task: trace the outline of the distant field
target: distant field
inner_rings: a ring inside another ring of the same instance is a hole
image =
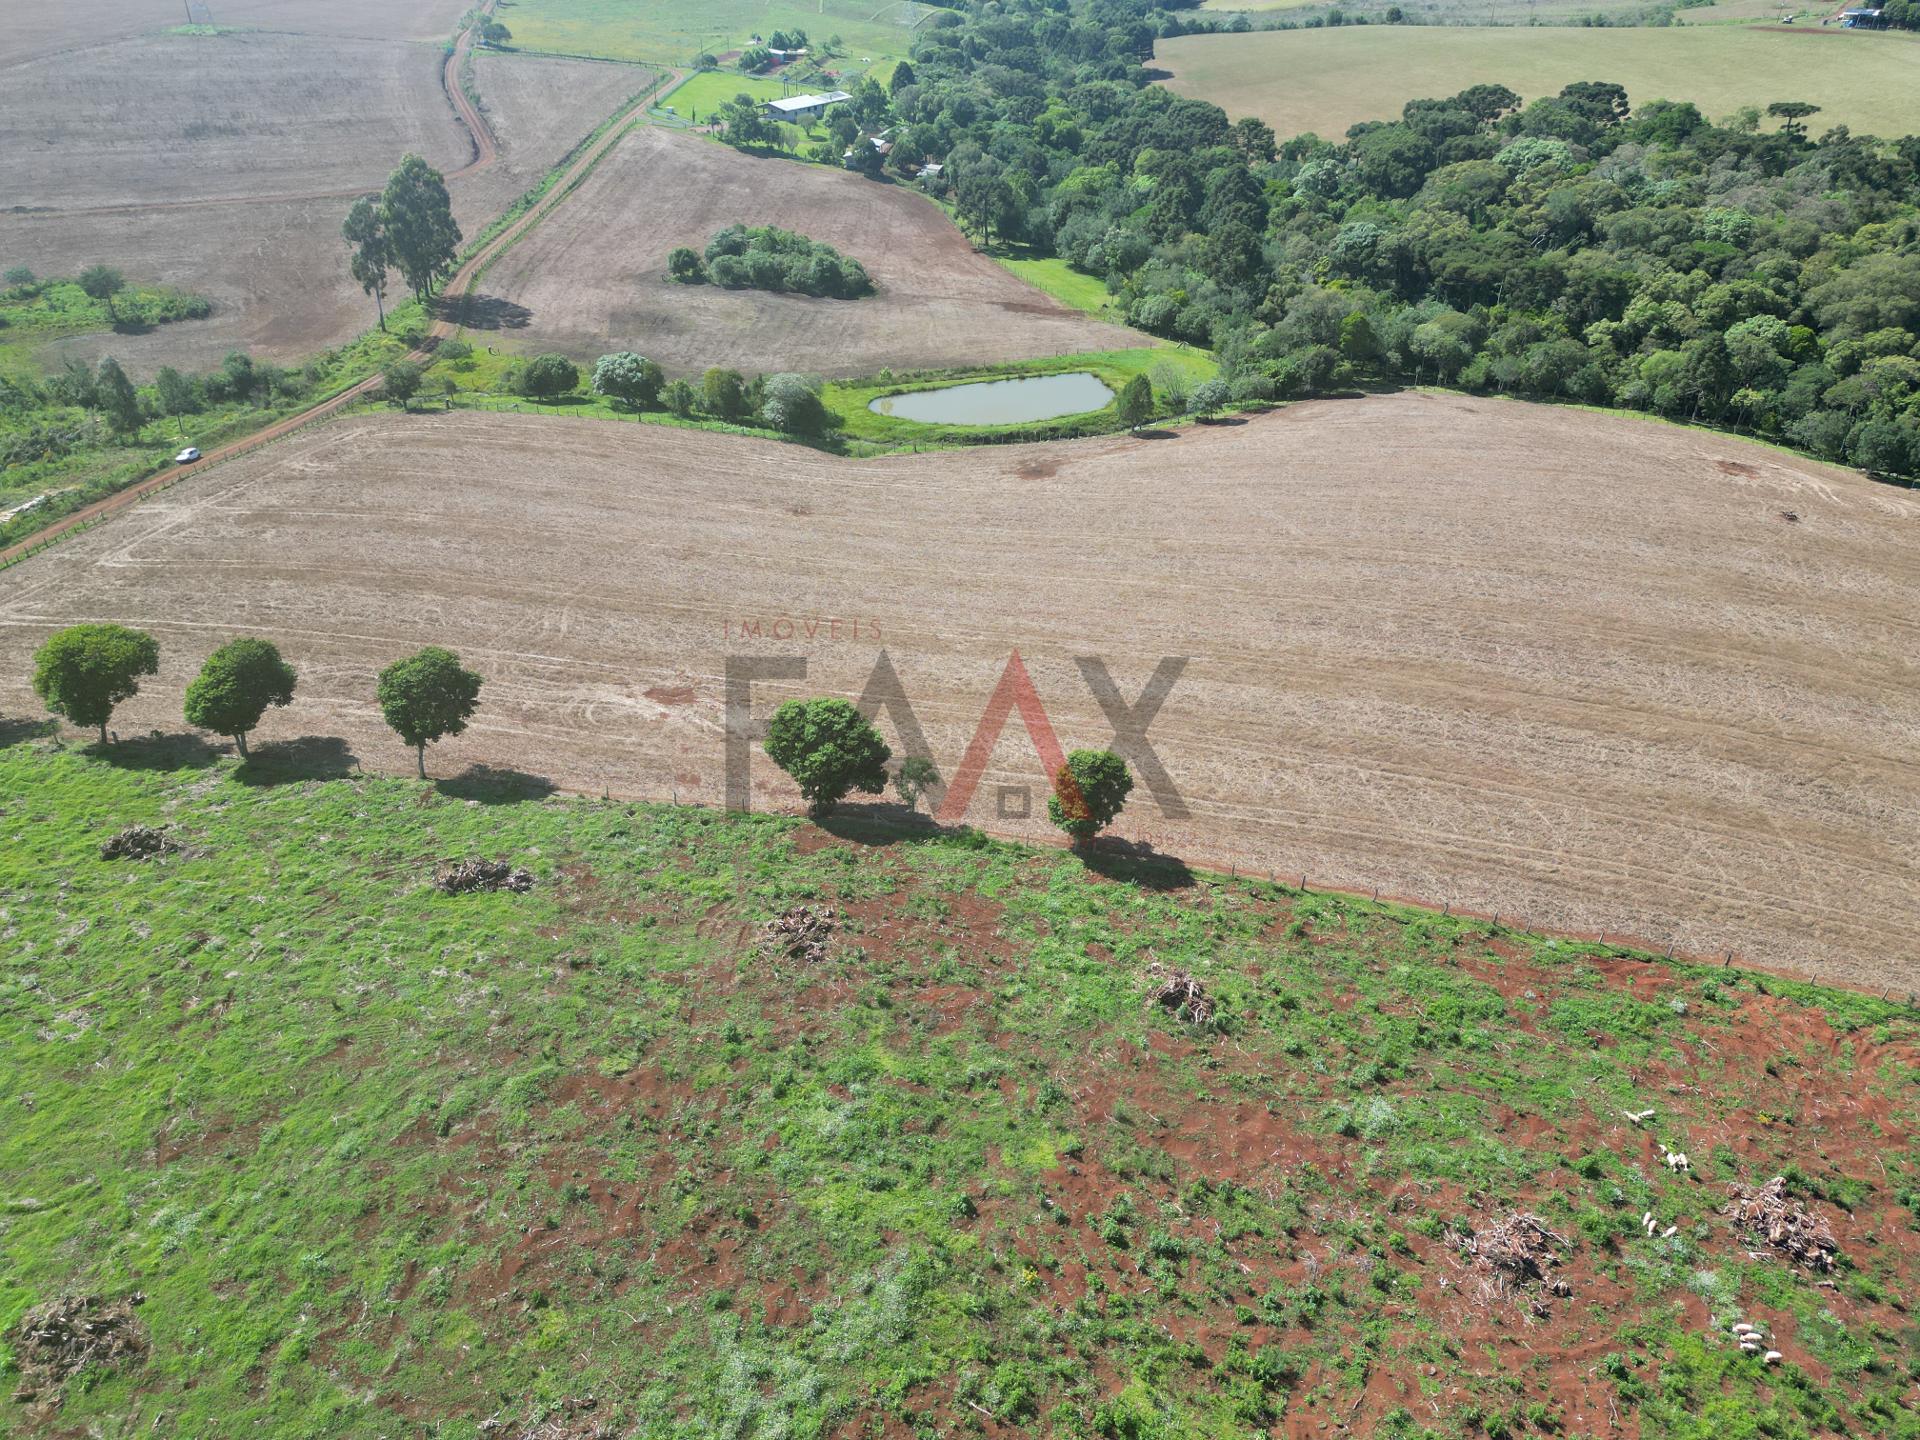
[[[629,0],[504,0],[497,13],[512,31],[517,48],[683,66],[703,51],[719,54],[745,46],[756,33],[764,37],[777,29],[802,29],[815,44],[840,36],[846,64],[857,71],[872,61],[906,55],[912,35],[904,5],[887,6],[886,0],[814,0],[810,3],[752,0],[650,0],[645,5]],[[923,4],[913,7],[920,18],[933,12]]]
[[[338,227],[349,200],[336,196],[262,201],[254,197],[378,187],[408,144],[450,171],[467,164],[473,150],[440,88],[438,48],[273,35],[131,39],[67,61],[34,61],[12,72],[34,83],[18,95],[0,88],[0,130],[15,138],[17,194],[47,211],[0,213],[0,264],[25,264],[41,274],[64,274],[95,260],[117,265],[135,284],[167,284],[211,299],[213,315],[140,334],[94,334],[53,342],[44,358],[115,356],[139,377],[164,364],[206,369],[236,348],[286,363],[345,342],[373,320],[372,304],[347,277]],[[516,55],[476,55],[475,84],[500,153],[492,164],[449,181],[457,218],[469,236],[487,224],[617,106],[653,78],[639,67]],[[174,77],[136,97],[95,57],[168,59]],[[148,119],[179,137],[162,165],[135,141]],[[380,102],[390,133],[340,115],[359,101]],[[125,205],[114,213],[86,213],[84,206]],[[51,106],[33,103],[35,95],[67,98]],[[209,205],[192,197],[229,197],[232,203]]]
[[[1147,336],[1084,316],[1019,281],[970,246],[939,208],[902,186],[877,184],[838,169],[753,157],[688,133],[647,126],[622,140],[568,201],[489,270],[482,286],[511,320],[499,337],[519,350],[560,350],[584,361],[621,348],[640,351],[677,374],[722,364],[747,372],[805,370],[832,376],[868,376],[882,367],[916,369],[985,364],[1150,343]],[[869,268],[879,293],[855,302],[675,283],[665,276],[666,256],[679,244],[702,248],[715,232],[734,222],[779,225],[833,245]]]
[[[1362,120],[1396,117],[1408,99],[1446,96],[1476,83],[1500,83],[1532,99],[1580,79],[1620,82],[1637,105],[1660,98],[1691,101],[1715,119],[1744,106],[1792,98],[1822,105],[1812,130],[1844,124],[1860,132],[1892,137],[1920,130],[1920,36],[1727,26],[1595,29],[1368,26],[1222,36],[1190,36],[1159,42],[1156,63],[1173,74],[1166,83],[1178,93],[1214,101],[1233,115],[1256,114],[1285,136],[1311,131],[1332,138]]]

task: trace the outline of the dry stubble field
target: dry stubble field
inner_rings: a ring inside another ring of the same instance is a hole
[[[1124,438],[850,461],[791,446],[664,428],[502,415],[354,416],[230,464],[0,576],[0,717],[38,713],[25,681],[31,650],[56,626],[108,618],[155,629],[164,671],[116,720],[121,734],[179,729],[182,690],[205,652],[237,632],[275,636],[304,676],[296,705],[269,718],[265,736],[343,735],[365,766],[404,771],[411,758],[382,727],[370,697],[376,668],[425,642],[449,643],[489,677],[479,723],[431,759],[441,776],[478,761],[540,774],[573,789],[720,802],[723,792],[721,672],[727,653],[805,654],[807,680],[761,687],[757,710],[803,692],[859,693],[882,646],[891,654],[944,774],[951,776],[1010,651],[1019,648],[1066,747],[1110,739],[1073,657],[1101,655],[1130,700],[1163,655],[1193,657],[1150,733],[1193,814],[1172,822],[1140,791],[1118,829],[1194,859],[1415,896],[1583,933],[1606,930],[1869,985],[1914,986],[1920,960],[1920,664],[1920,497],[1734,439],[1596,414],[1412,394],[1312,404],[1162,440]],[[1001,784],[1042,795],[1043,776],[1017,720],[1003,734],[968,818],[991,829],[1041,833],[997,814]],[[754,769],[757,804],[791,806],[797,797],[762,757]]]
[[[752,157],[697,136],[645,127],[624,139],[571,198],[487,273],[482,288],[529,313],[514,342],[521,349],[562,351],[585,361],[614,350],[635,349],[679,374],[721,364],[749,373],[799,369],[839,377],[871,374],[878,370],[974,365],[1151,343],[1147,337],[1067,309],[977,253],[939,209],[922,196],[823,167]],[[678,244],[702,248],[713,233],[734,222],[778,225],[832,245],[866,265],[879,293],[856,302],[676,284],[666,276],[666,256]]]
[[[38,90],[66,97],[57,105],[0,98],[0,131],[29,137],[34,205],[59,207],[34,213],[0,213],[0,262],[61,274],[98,259],[119,266],[134,280],[169,283],[213,300],[214,315],[136,335],[88,335],[48,347],[47,358],[116,356],[137,376],[166,364],[205,370],[237,347],[285,364],[343,342],[369,325],[373,305],[348,278],[339,226],[350,200],[323,192],[378,188],[403,151],[413,148],[450,173],[470,163],[473,147],[441,89],[439,47],[278,35],[138,38],[0,72],[42,80]],[[468,234],[477,232],[651,77],[638,67],[509,55],[476,56],[476,84],[501,150],[492,166],[449,182],[457,217]],[[166,78],[129,93],[121,61],[131,54],[165,59],[150,69]],[[157,130],[176,136],[163,155],[139,148]],[[124,204],[109,214],[81,207]]]

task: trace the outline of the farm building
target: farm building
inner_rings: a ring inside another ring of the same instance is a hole
[[[819,117],[832,105],[849,101],[853,97],[847,92],[837,90],[824,94],[806,94],[768,101],[765,105],[766,113],[777,120],[803,121]]]
[[[1884,11],[1880,8],[1855,8],[1842,11],[1842,25],[1848,28],[1863,28],[1876,29],[1885,27]]]

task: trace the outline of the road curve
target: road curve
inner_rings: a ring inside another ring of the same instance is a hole
[[[472,154],[467,164],[443,175],[448,182],[471,176],[491,166],[498,158],[498,144],[488,124],[460,86],[458,72],[473,47],[479,21],[460,32],[453,49],[448,52],[441,71],[442,92],[468,134]],[[350,188],[262,195],[218,196],[165,201],[136,202],[75,208],[37,207],[20,212],[30,215],[101,216],[148,213],[219,206],[283,204],[324,199],[345,199],[378,192],[381,186],[377,183]],[[498,0],[487,0],[482,16],[490,16]]]
[[[200,461],[187,467],[173,467],[61,518],[0,552],[0,570],[24,558],[29,552],[70,531],[94,523],[158,491],[199,474],[217,463],[248,453],[313,422],[329,417],[379,390],[382,377],[376,372],[345,390],[301,412],[206,453]],[[433,322],[421,347],[404,358],[423,363],[442,340],[454,334],[463,322],[473,285],[489,263],[567,197],[576,182],[625,134],[636,112],[643,112],[661,86],[653,86],[617,113],[614,120],[528,211],[474,253],[443,286],[442,297],[458,297],[452,318],[444,315]],[[662,84],[668,86],[680,78],[680,70],[666,72]]]

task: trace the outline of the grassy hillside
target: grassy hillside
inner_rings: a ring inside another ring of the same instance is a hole
[[[149,1351],[19,1402],[20,1373],[0,1385],[0,1430],[16,1434],[518,1437],[545,1418],[552,1436],[1252,1435],[1257,1434],[1779,1436],[1920,1433],[1907,1401],[1920,1359],[1912,1319],[1916,1022],[1900,1006],[1259,884],[1103,865],[957,837],[829,833],[794,820],[547,797],[526,777],[470,777],[433,786],[364,778],[326,741],[247,769],[184,740],[85,754],[14,721],[0,729],[0,1334],[0,1367],[27,1364],[19,1317],[61,1291],[140,1292]],[[1728,1184],[1782,1174],[1835,1230],[1842,1260],[1830,1282],[1773,1256],[1718,1213]],[[1567,1241],[1551,1284],[1500,1289],[1460,1246],[1516,1210],[1534,1211]],[[534,872],[532,893],[444,897],[426,884],[436,858],[504,855]],[[803,901],[837,917],[825,959],[797,961],[761,948],[761,923]],[[1205,1026],[1149,1003],[1156,965],[1193,971],[1220,1007]],[[133,822],[164,825],[185,850],[158,861],[102,861],[100,841]],[[1741,1356],[1727,1330],[1736,1318],[1770,1325],[1782,1364]],[[1660,1165],[1657,1141],[1690,1151],[1691,1176]],[[1643,1211],[1676,1234],[1646,1239]]]
[[[1397,119],[1408,99],[1449,96],[1477,83],[1502,83],[1528,99],[1555,93],[1575,80],[1611,81],[1625,86],[1636,105],[1656,99],[1693,101],[1709,118],[1724,118],[1743,106],[1801,99],[1823,107],[1809,124],[1815,136],[1834,125],[1890,138],[1920,131],[1920,87],[1911,82],[1920,58],[1920,37],[1903,34],[1709,26],[1687,28],[1405,27],[1376,26],[1172,38],[1156,45],[1156,63],[1174,74],[1168,84],[1179,93],[1215,102],[1232,115],[1257,114],[1283,137],[1311,131],[1335,140],[1360,120]]]

